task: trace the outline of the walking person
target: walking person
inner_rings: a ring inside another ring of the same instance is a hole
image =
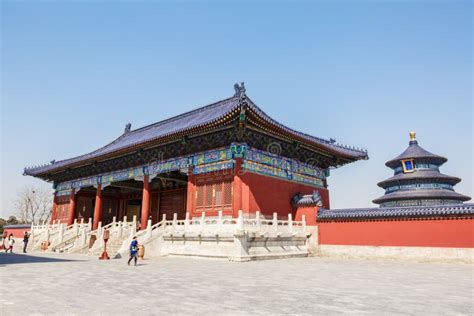
[[[13,234],[10,234],[8,240],[8,247],[5,252],[7,253],[10,249],[10,253],[13,253],[13,246],[15,242],[14,237],[13,239]]]
[[[138,243],[137,238],[138,237],[134,236],[131,242],[130,247],[130,257],[128,261],[128,265],[129,265],[133,258],[134,260],[134,264],[136,267],[137,263]]]
[[[29,233],[25,231],[23,239],[24,244],[23,253],[27,253],[27,251],[26,251],[30,235]]]

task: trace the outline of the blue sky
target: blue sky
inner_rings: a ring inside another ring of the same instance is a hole
[[[455,190],[473,196],[472,5],[470,1],[413,1],[257,2],[151,2],[21,2],[1,2],[1,217],[13,212],[11,200],[19,189],[26,184],[50,186],[39,180],[22,176],[23,167],[70,157],[94,150],[119,136],[128,122],[137,128],[232,95],[234,82],[245,81],[248,95],[271,116],[288,126],[316,136],[336,138],[338,142],[369,149],[370,160],[358,162],[333,171],[329,180],[332,208],[374,206],[370,201],[384,193],[375,183],[392,175],[384,163],[402,152],[408,144],[408,131],[416,130],[419,142],[425,149],[450,158],[441,171],[464,179]]]

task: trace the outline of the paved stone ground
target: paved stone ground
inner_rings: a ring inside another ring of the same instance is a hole
[[[117,259],[104,262],[84,255],[8,254],[1,253],[0,258],[1,293],[0,298],[0,315],[59,314],[63,315],[80,314],[206,314],[332,314],[345,313],[443,315],[473,314],[473,266],[465,264],[429,263],[416,263],[389,261],[371,261],[328,258],[307,258],[239,263],[217,260],[182,258],[167,258],[141,261],[137,267],[127,266],[125,259]]]

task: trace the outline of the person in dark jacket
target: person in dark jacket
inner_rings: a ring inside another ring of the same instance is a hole
[[[24,253],[28,252],[26,251],[30,235],[29,233],[25,231],[23,239],[24,245],[23,249],[23,253]]]
[[[137,238],[138,237],[134,236],[131,242],[130,247],[130,257],[128,261],[128,265],[129,265],[133,258],[134,260],[134,264],[136,267],[137,263],[138,247],[138,243]]]

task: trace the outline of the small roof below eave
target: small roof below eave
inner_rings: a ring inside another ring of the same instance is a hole
[[[377,219],[389,218],[418,217],[443,216],[474,216],[474,204],[453,204],[451,205],[423,206],[397,207],[387,207],[365,208],[341,209],[320,209],[318,213],[318,221],[343,220],[354,220]]]

